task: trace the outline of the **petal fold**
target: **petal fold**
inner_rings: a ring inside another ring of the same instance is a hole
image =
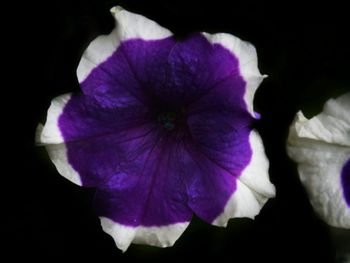
[[[309,120],[304,116],[302,112],[298,112],[297,115],[294,128],[291,131],[292,135],[291,140],[293,137],[309,139],[317,141],[321,141],[329,143],[342,145],[345,146],[350,147],[350,100],[350,93],[345,95],[344,95],[336,100],[332,99],[326,102],[322,113],[314,117]]]
[[[242,172],[237,181],[237,188],[228,201],[222,214],[221,214],[214,220],[213,225],[226,226],[229,219],[233,218],[242,217],[254,218],[258,214],[269,198],[273,198],[275,195],[275,186],[270,182],[268,173],[269,167],[269,163],[264,151],[263,144],[259,135],[254,129],[250,134],[249,139],[250,145],[252,149],[252,155],[249,163]]]
[[[323,112],[314,117],[309,120],[305,118],[303,114],[299,112],[291,126],[287,143],[288,155],[298,163],[299,176],[309,195],[310,201],[317,213],[327,222],[333,226],[346,228],[350,228],[350,208],[346,202],[346,186],[342,184],[341,176],[343,167],[350,157],[350,118],[349,114],[350,100],[350,92],[336,99],[331,99],[325,104]]]

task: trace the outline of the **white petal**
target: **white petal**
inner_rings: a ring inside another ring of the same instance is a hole
[[[254,218],[260,211],[268,199],[275,196],[275,186],[270,182],[268,174],[269,164],[268,160],[265,154],[263,145],[260,137],[257,132],[253,130],[251,133],[249,138],[252,149],[252,157],[250,162],[237,181],[237,188],[228,202],[223,213],[212,223],[215,225],[222,226],[226,226],[229,219],[237,217],[245,217]]]
[[[323,112],[309,120],[305,118],[302,112],[298,112],[297,116],[293,129],[291,129],[292,134],[290,139],[299,138],[306,138],[318,141],[321,141],[329,143],[333,143],[350,147],[350,93],[349,93],[342,96],[336,100],[332,99],[328,101],[325,105]]]
[[[259,134],[254,130],[253,130],[250,135],[249,139],[252,150],[252,156],[251,160],[249,164],[245,169],[242,174],[238,179],[256,193],[267,198],[271,198],[275,196],[275,189],[274,185],[270,182],[269,177],[269,162],[267,158],[265,153],[263,144]]]
[[[210,42],[214,44],[216,43],[221,45],[226,48],[234,54],[234,56],[238,58],[239,62],[240,72],[243,78],[246,82],[246,92],[244,98],[248,108],[248,110],[254,117],[253,102],[254,96],[257,89],[260,84],[266,75],[261,75],[258,66],[258,62],[256,50],[252,44],[242,40],[230,34],[224,33],[220,33],[214,34],[202,33]]]
[[[44,126],[39,125],[37,129],[36,139],[36,143],[40,145],[41,144],[45,145],[48,144],[59,144],[64,142],[61,132],[58,125],[58,120],[66,104],[69,100],[72,94],[64,94],[53,99],[50,106],[48,110],[46,122]]]
[[[141,38],[145,40],[153,40],[165,38],[170,36],[173,34],[169,30],[162,27],[154,21],[147,18],[141,15],[129,12],[125,10],[119,6],[111,8],[111,11],[114,16],[117,23],[117,32],[120,40],[123,40],[137,38]]]
[[[74,183],[81,186],[82,184],[79,174],[74,169],[69,163],[67,157],[67,150],[64,141],[63,137],[59,128],[58,122],[59,118],[62,113],[65,106],[71,97],[71,94],[64,94],[52,100],[51,104],[48,110],[46,122],[44,126],[40,124],[38,125],[36,133],[36,144],[45,146],[51,160],[54,164],[59,173],[64,177]]]
[[[162,39],[171,36],[172,33],[155,22],[141,15],[129,12],[118,6],[112,8],[111,12],[116,21],[116,28],[108,35],[101,35],[91,42],[83,55],[77,69],[77,75],[79,83],[83,82],[93,69],[98,65],[110,57],[118,47],[122,41],[130,39],[140,38],[146,40],[153,40]]]
[[[238,180],[237,181],[237,187],[235,193],[231,197],[228,202],[225,208],[223,213],[215,219],[212,223],[213,225],[222,226],[227,226],[228,220],[232,218],[238,218],[243,217],[254,218],[260,211],[261,205],[250,189],[245,185]]]
[[[350,210],[345,201],[341,184],[341,169],[350,156],[350,146],[349,142],[350,130],[350,122],[349,115],[350,97],[350,93],[335,100],[331,99],[326,104],[323,112],[309,120],[306,119],[301,112],[298,113],[290,129],[287,148],[289,156],[298,163],[299,176],[309,195],[310,201],[317,213],[327,222],[332,226],[350,228]]]
[[[134,227],[122,225],[104,217],[100,217],[102,227],[105,232],[112,236],[114,240],[117,247],[123,251],[127,250],[131,243],[138,244],[145,244],[160,247],[166,247],[173,246],[176,241],[182,234],[185,230],[190,222],[178,223],[166,226],[154,227],[156,226],[148,227],[142,226]]]
[[[332,226],[350,228],[350,211],[345,202],[341,185],[340,178],[341,170],[345,162],[350,157],[350,149],[345,147],[323,144],[325,143],[309,140],[310,141],[305,140],[288,146],[288,153],[298,164],[298,170],[301,181],[305,187],[309,195],[310,201],[318,214],[327,222]]]
[[[69,163],[67,159],[67,151],[66,147],[64,143],[60,144],[56,144],[46,145],[46,149],[52,162],[53,162],[56,168],[61,175],[70,181],[80,186],[82,186],[82,182],[80,177],[78,173]]]
[[[111,56],[118,46],[120,41],[117,37],[116,28],[108,35],[103,35],[99,36],[91,42],[87,48],[84,52],[79,63],[77,70],[77,76],[79,83],[82,83],[87,77],[94,68]]]

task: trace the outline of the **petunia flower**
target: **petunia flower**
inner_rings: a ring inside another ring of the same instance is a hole
[[[173,245],[189,224],[194,214],[212,225],[225,226],[230,218],[239,217],[254,218],[268,199],[274,196],[275,190],[268,177],[268,163],[260,136],[253,128],[255,117],[253,109],[253,96],[264,76],[259,73],[255,48],[250,44],[228,34],[195,33],[182,41],[176,40],[170,31],[143,16],[115,7],[111,11],[116,21],[116,28],[108,35],[102,35],[92,41],[83,55],[77,70],[77,76],[82,90],[82,94],[67,94],[54,98],[48,111],[46,124],[39,130],[38,142],[45,145],[50,157],[60,174],[78,185],[96,188],[94,207],[101,220],[103,230],[112,236],[117,246],[124,252],[132,242],[164,247]]]
[[[311,202],[315,210],[326,222],[335,227],[350,228],[350,92],[335,99],[331,99],[327,101],[322,112],[310,119],[306,119],[302,113],[298,112],[294,121],[290,128],[287,148],[290,157],[297,162],[299,175],[301,180],[307,191]]]

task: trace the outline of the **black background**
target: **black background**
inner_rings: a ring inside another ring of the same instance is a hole
[[[297,176],[296,167],[287,157],[285,151],[285,142],[289,125],[296,111],[301,108],[308,118],[319,112],[327,99],[349,91],[350,83],[349,73],[350,47],[348,37],[348,21],[343,12],[346,8],[335,4],[313,5],[309,7],[300,4],[284,2],[278,5],[263,3],[214,1],[206,3],[198,1],[63,1],[28,2],[15,8],[9,24],[14,25],[12,31],[15,38],[10,37],[5,40],[17,50],[7,66],[15,72],[8,90],[14,91],[8,99],[11,103],[4,115],[10,115],[10,122],[5,124],[5,130],[10,133],[10,149],[6,153],[6,165],[10,166],[9,172],[2,172],[3,211],[1,229],[1,257],[8,253],[12,258],[20,256],[29,259],[44,259],[48,262],[58,259],[94,259],[99,262],[149,261],[156,262],[209,259],[230,262],[249,262],[254,261],[283,262],[290,260],[297,262],[335,262],[345,248],[349,248],[349,232],[336,230],[327,226],[314,214]],[[226,229],[207,225],[195,217],[187,230],[172,248],[163,249],[133,244],[124,255],[115,246],[112,239],[102,231],[99,222],[92,209],[93,189],[80,188],[59,176],[44,150],[34,146],[34,135],[37,124],[44,121],[50,100],[60,94],[79,90],[75,73],[81,54],[91,40],[103,33],[107,33],[115,26],[108,9],[117,4],[151,18],[181,37],[195,31],[229,32],[256,45],[261,73],[270,75],[260,87],[255,98],[255,109],[263,115],[258,127],[270,161],[270,176],[277,189],[277,197],[269,201],[255,220],[241,219],[232,219]]]

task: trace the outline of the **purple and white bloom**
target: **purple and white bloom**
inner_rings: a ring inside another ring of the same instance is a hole
[[[288,152],[289,156],[297,162],[299,175],[302,183],[305,187],[308,193],[311,203],[318,214],[329,224],[336,227],[350,228],[350,92],[335,99],[331,99],[327,101],[322,112],[310,119],[305,118],[302,112],[298,112],[294,121],[290,128],[289,136],[287,144]]]
[[[66,94],[53,99],[47,115],[47,122],[39,129],[37,141],[46,146],[50,157],[60,174],[76,184],[96,188],[94,206],[101,221],[103,230],[112,236],[118,248],[125,251],[131,243],[146,244],[163,247],[172,246],[188,226],[194,213],[208,223],[219,226],[226,226],[230,218],[239,217],[254,218],[268,199],[275,195],[275,187],[269,182],[268,171],[269,164],[265,154],[261,138],[253,128],[255,117],[253,109],[254,93],[264,77],[260,73],[257,66],[257,56],[254,46],[234,36],[223,33],[216,34],[196,33],[182,41],[176,40],[170,31],[143,16],[115,7],[111,11],[116,21],[116,28],[108,35],[101,35],[91,42],[82,57],[77,70],[77,76],[82,90],[82,94]]]

